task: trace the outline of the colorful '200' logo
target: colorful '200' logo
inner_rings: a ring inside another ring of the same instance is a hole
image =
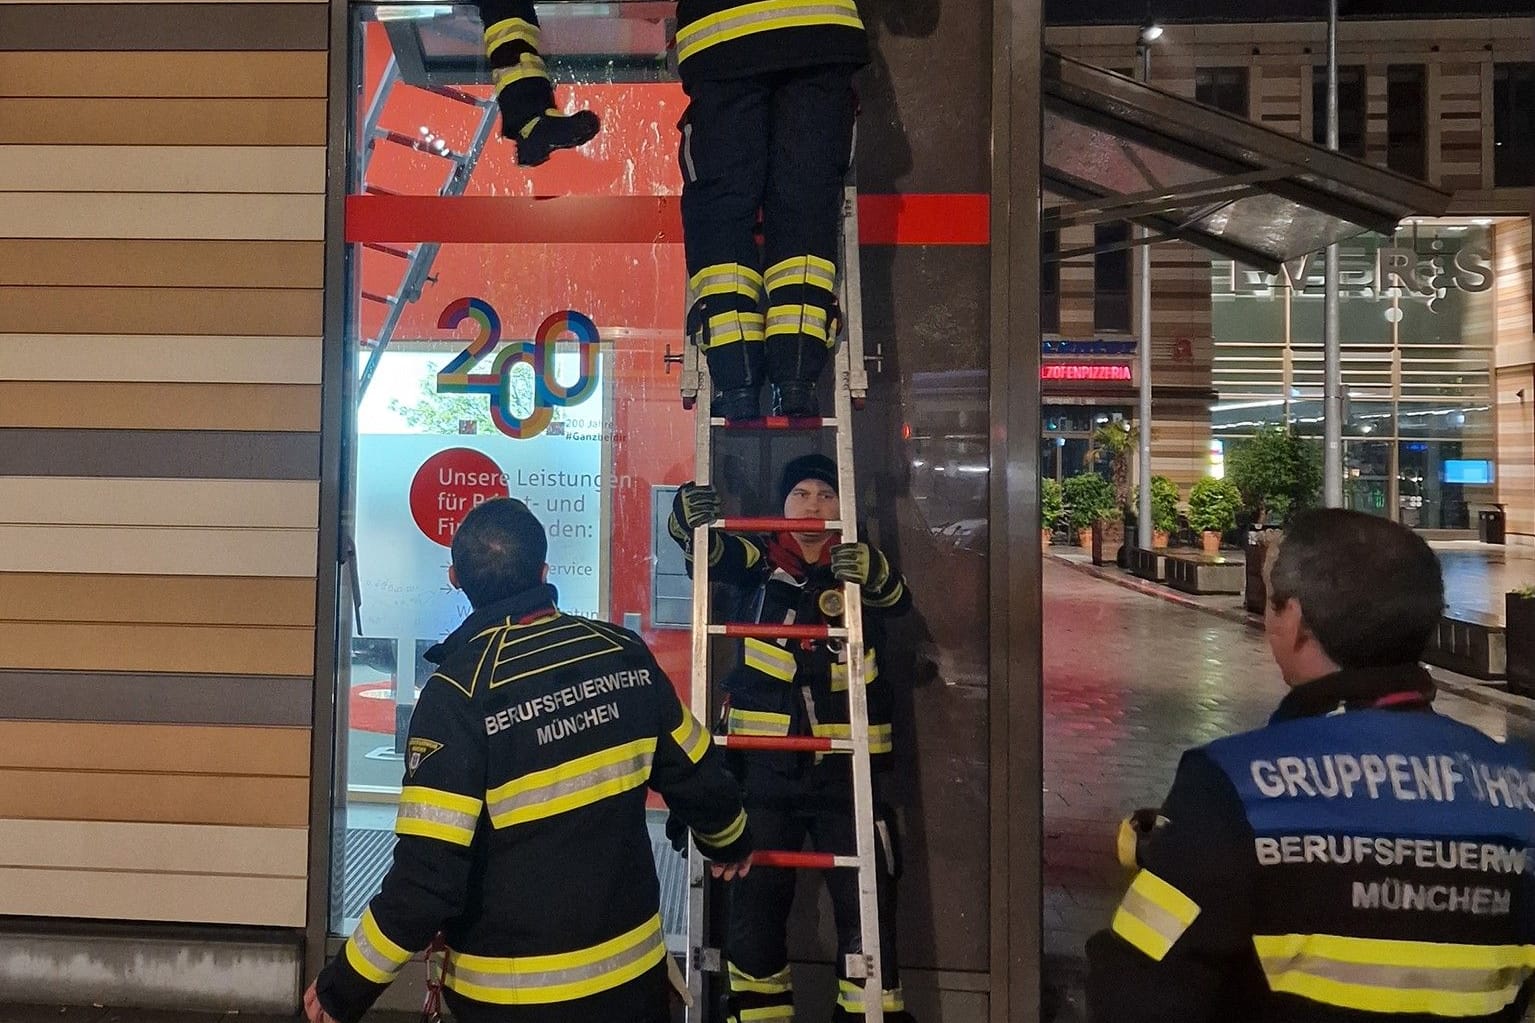
[[[543,433],[552,420],[552,408],[578,406],[594,394],[599,380],[598,362],[600,339],[592,319],[571,309],[553,313],[540,325],[534,339],[507,345],[495,358],[489,374],[470,373],[471,369],[493,351],[501,340],[501,319],[492,306],[481,298],[458,298],[444,309],[437,324],[443,330],[454,330],[466,319],[475,321],[479,329],[476,338],[438,374],[436,388],[439,393],[489,395],[491,418],[499,431],[515,439],[528,439]],[[524,418],[511,413],[512,368],[521,362],[529,365],[533,376],[532,412]],[[571,334],[578,351],[578,375],[574,383],[565,386],[556,379],[555,344]]]

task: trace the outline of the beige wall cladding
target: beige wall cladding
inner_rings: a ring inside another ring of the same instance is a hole
[[[1496,334],[1494,388],[1496,407],[1498,469],[1497,500],[1505,505],[1508,531],[1535,540],[1535,331],[1532,327],[1532,236],[1530,220],[1498,223],[1494,237],[1496,269],[1495,302]]]
[[[318,195],[324,192],[325,158],[323,146],[116,146],[87,145],[0,145],[0,180],[10,192],[211,193],[262,193]]]
[[[313,669],[314,628],[245,628],[234,626],[88,624],[76,622],[0,622],[0,667],[44,670],[142,672],[201,674],[312,676]]]
[[[249,194],[57,193],[0,191],[0,220],[7,236],[14,238],[300,240],[323,241],[324,198],[320,195]]]
[[[318,482],[312,481],[190,480],[36,477],[0,477],[0,517],[12,524],[22,524],[313,529],[317,527]]]
[[[318,337],[225,337],[201,335],[134,335],[0,334],[0,380],[43,381],[124,381],[190,383],[320,384],[322,347]],[[60,359],[60,352],[69,352],[69,359]]]
[[[197,289],[241,288],[245,289],[320,290],[323,285],[323,243],[302,241],[208,241],[164,240],[17,239],[0,248],[0,280],[11,286],[48,287],[150,287]]]
[[[308,925],[311,722],[316,647],[320,431],[331,11],[325,2],[68,2],[45,4],[0,0],[0,513],[0,914],[294,928]]]
[[[182,383],[112,382],[0,381],[0,427],[166,430],[313,431],[319,428],[319,387],[307,385],[197,384]]]
[[[312,580],[301,578],[134,575],[130,576],[56,572],[0,574],[0,621],[102,624],[229,625],[253,628],[276,627],[299,630],[311,627],[315,617],[315,590]]]
[[[111,52],[49,51],[13,53],[0,63],[0,97],[181,98],[223,98],[244,100],[263,98],[325,98],[327,55],[322,52]]]

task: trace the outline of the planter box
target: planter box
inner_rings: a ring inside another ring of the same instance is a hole
[[[1505,598],[1505,636],[1506,674],[1510,690],[1526,696],[1535,696],[1535,598],[1522,597],[1510,592]]]
[[[1195,594],[1241,594],[1245,575],[1244,560],[1217,555],[1181,554],[1167,555],[1165,571],[1167,585],[1184,592]]]
[[[1428,663],[1477,678],[1490,681],[1504,679],[1507,668],[1507,649],[1505,628],[1495,617],[1467,610],[1452,609],[1441,618],[1424,657]]]
[[[1092,559],[1094,564],[1099,566],[1117,563],[1120,549],[1124,543],[1125,529],[1123,519],[1096,522],[1092,529]]]
[[[1131,546],[1129,550],[1129,568],[1134,575],[1140,578],[1156,582],[1165,582],[1166,550],[1148,550]]]

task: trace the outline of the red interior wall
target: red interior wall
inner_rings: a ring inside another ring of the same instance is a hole
[[[506,338],[528,337],[549,312],[570,307],[590,315],[605,337],[614,338],[611,378],[616,436],[612,472],[633,486],[614,489],[609,564],[611,619],[637,612],[662,665],[680,687],[688,684],[688,632],[650,630],[651,485],[682,482],[692,475],[692,417],[680,407],[676,374],[666,375],[660,355],[668,339],[676,351],[682,340],[685,272],[681,245],[660,242],[654,245],[443,245],[420,301],[407,307],[393,338],[400,342],[449,336],[435,326],[443,306],[464,295],[485,298],[500,313]],[[675,195],[681,191],[675,128],[686,102],[676,84],[561,86],[558,97],[595,110],[605,123],[601,136],[578,153],[561,153],[539,169],[517,167],[513,145],[494,135],[474,167],[466,194],[478,196]],[[478,118],[478,110],[419,89],[396,85],[378,125],[417,138],[423,126],[458,152],[467,148]],[[379,140],[368,168],[366,184],[408,195],[437,195],[450,170],[449,161]],[[396,292],[404,267],[403,260],[374,250],[360,249],[360,290],[385,296]],[[378,87],[391,50],[379,24],[366,25],[365,83],[356,117],[359,125]],[[383,305],[362,300],[359,312],[364,343],[376,336],[384,314]]]

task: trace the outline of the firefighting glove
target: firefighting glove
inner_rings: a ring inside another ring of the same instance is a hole
[[[688,828],[675,813],[668,813],[664,830],[665,835],[673,849],[680,854],[687,855]]]
[[[721,517],[722,501],[718,492],[711,486],[689,482],[682,485],[677,492],[674,501],[673,513],[675,518],[691,530]]]
[[[890,571],[888,563],[882,553],[865,543],[846,543],[835,545],[831,551],[831,562],[832,574],[838,581],[856,584],[878,590],[888,582]]]

